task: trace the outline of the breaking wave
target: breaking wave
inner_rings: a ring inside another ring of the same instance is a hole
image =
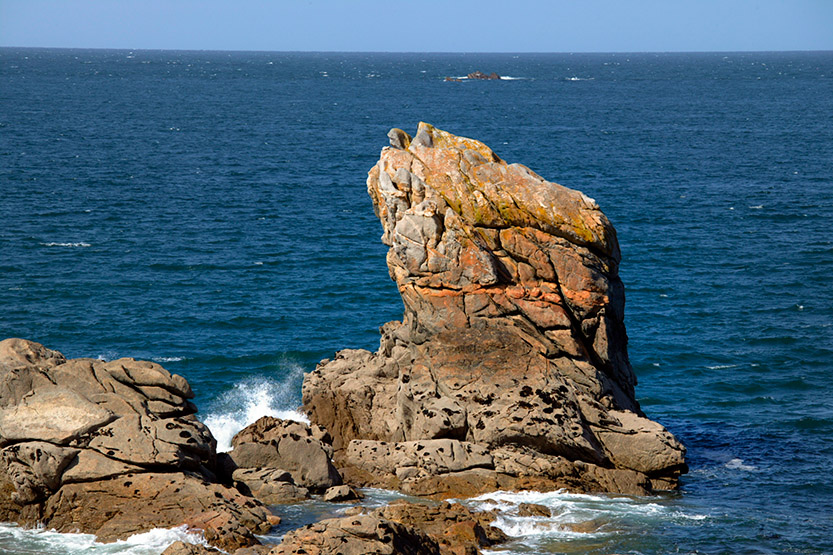
[[[217,441],[217,452],[226,452],[231,450],[231,440],[236,433],[263,416],[267,416],[309,423],[309,419],[293,407],[297,407],[297,394],[300,390],[300,383],[303,378],[303,368],[295,363],[289,363],[287,372],[282,379],[278,380],[261,377],[248,379],[239,383],[218,398],[207,412],[203,421],[209,428]]]

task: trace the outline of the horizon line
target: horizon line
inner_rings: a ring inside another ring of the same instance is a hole
[[[208,52],[298,54],[302,53],[317,54],[510,54],[514,55],[527,54],[563,54],[567,55],[576,54],[711,54],[752,53],[820,53],[833,52],[833,49],[798,49],[776,50],[662,50],[628,51],[622,50],[596,51],[577,50],[573,51],[404,51],[370,50],[274,50],[240,49],[186,48],[155,48],[143,47],[137,48],[115,47],[51,46],[28,46],[0,45],[0,49],[62,50],[88,50],[117,51],[188,52]]]

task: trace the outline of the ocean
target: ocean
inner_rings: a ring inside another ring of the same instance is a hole
[[[401,317],[402,303],[387,271],[380,229],[364,185],[392,126],[414,133],[419,120],[485,142],[502,157],[595,198],[617,229],[623,255],[621,274],[627,294],[626,321],[639,401],[648,416],[661,422],[688,446],[690,468],[678,493],[648,498],[527,492],[491,494],[466,503],[502,511],[498,524],[513,538],[493,554],[833,553],[833,52],[659,54],[390,54],[1,49],[0,70],[0,337],[25,337],[74,357],[150,359],[189,379],[201,414],[223,447],[235,432],[262,414],[297,415],[303,374],[340,348],[378,348],[378,326]],[[29,531],[5,524],[0,526],[0,553],[157,554],[184,530],[157,531],[106,547],[89,536]],[[285,522],[267,542],[289,529],[335,511],[315,501],[280,509]],[[517,504],[528,500],[551,506],[553,518],[517,517]],[[498,81],[444,82],[477,70],[512,78]],[[381,503],[397,494],[373,490],[367,503]]]

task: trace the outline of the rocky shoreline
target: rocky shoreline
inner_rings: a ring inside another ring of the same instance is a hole
[[[236,434],[231,452],[218,454],[212,433],[196,417],[189,383],[154,363],[132,360],[73,359],[28,340],[8,339],[0,343],[0,520],[94,534],[105,543],[153,528],[185,525],[202,531],[208,543],[229,553],[475,553],[507,538],[490,524],[495,513],[473,513],[458,503],[395,503],[376,510],[349,509],[348,514],[289,532],[278,547],[262,546],[257,538],[280,521],[268,507],[320,495],[333,502],[358,498],[362,487],[381,487],[435,500],[466,498],[500,490],[599,492],[644,495],[674,488],[686,468],[684,447],[663,427],[645,417],[633,396],[636,379],[628,361],[624,314],[624,288],[618,276],[619,250],[614,229],[592,198],[545,180],[521,164],[507,164],[481,142],[458,137],[421,122],[415,137],[395,128],[367,180],[368,190],[383,228],[389,270],[406,306],[403,320],[382,325],[379,351],[343,350],[305,376],[301,398],[312,425],[264,417]],[[165,553],[209,553],[212,549],[175,543]]]

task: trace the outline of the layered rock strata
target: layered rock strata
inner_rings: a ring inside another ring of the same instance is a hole
[[[0,521],[13,521],[27,526],[42,525],[60,531],[93,533],[102,541],[111,541],[156,527],[169,527],[184,524],[204,530],[207,541],[227,550],[259,543],[253,534],[266,533],[270,527],[268,510],[259,502],[215,481],[214,469],[216,442],[207,428],[196,419],[190,386],[181,376],[173,375],[155,363],[123,359],[107,362],[90,359],[69,359],[32,341],[9,339],[0,342]]]
[[[332,433],[335,457],[348,482],[401,488],[409,492],[444,497],[499,489],[568,488],[572,490],[643,493],[675,487],[678,476],[685,471],[684,448],[664,427],[644,417],[634,397],[635,377],[628,360],[624,315],[624,289],[617,272],[621,254],[613,227],[594,201],[581,193],[547,181],[523,165],[505,163],[488,146],[421,123],[415,138],[396,128],[389,133],[390,143],[368,175],[367,188],[382,226],[390,277],[396,282],[405,307],[403,321],[384,324],[379,351],[345,350],[322,362],[303,382],[303,404],[311,419]]]

